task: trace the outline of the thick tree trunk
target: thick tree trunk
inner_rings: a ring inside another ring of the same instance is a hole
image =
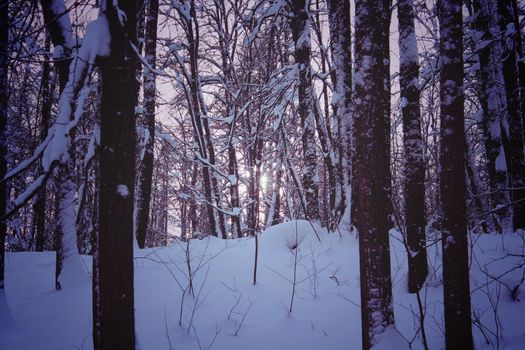
[[[93,317],[99,318],[94,321],[94,343],[98,345],[97,349],[135,349],[134,314],[133,253],[133,219],[135,164],[135,137],[136,73],[136,56],[128,42],[136,43],[136,4],[132,1],[115,2],[107,4],[103,12],[107,18],[111,43],[109,56],[101,59],[101,77],[102,81],[101,104],[100,186],[99,200],[98,275],[98,299],[92,302],[100,307]],[[125,15],[124,29],[120,21],[121,15],[116,12],[121,10]]]
[[[499,17],[500,31],[504,33],[503,44],[503,52],[501,56],[506,95],[508,116],[508,124],[503,126],[503,130],[508,132],[503,133],[503,144],[505,152],[510,181],[511,193],[511,199],[513,203],[513,225],[515,230],[520,229],[525,229],[525,167],[522,112],[520,107],[519,84],[518,78],[517,55],[514,45],[516,38],[517,32],[507,34],[509,26],[514,23],[514,18],[511,0],[502,0],[497,2],[497,9]]]
[[[148,224],[150,208],[153,169],[154,151],[155,127],[155,106],[156,84],[155,74],[151,69],[156,69],[156,53],[157,31],[158,9],[158,0],[147,0],[148,9],[146,19],[145,50],[145,56],[147,64],[144,68],[144,121],[147,132],[145,141],[143,154],[138,171],[138,178],[136,199],[135,220],[135,227],[138,246],[144,248]]]
[[[354,196],[357,200],[354,219],[359,236],[362,328],[362,349],[369,349],[374,346],[378,336],[394,323],[394,314],[392,302],[392,287],[390,271],[389,230],[388,205],[389,199],[390,177],[389,160],[385,135],[386,122],[385,113],[389,110],[390,98],[389,84],[385,84],[385,77],[389,67],[389,61],[383,58],[388,57],[389,23],[389,1],[373,2],[358,0],[356,4],[355,89],[353,100],[355,104],[353,136],[355,147],[352,168]]]
[[[295,63],[298,67],[298,96],[299,100],[298,111],[301,123],[302,131],[302,144],[304,160],[302,183],[303,189],[305,193],[306,207],[305,215],[308,220],[319,220],[319,202],[318,185],[315,179],[316,175],[317,155],[315,137],[314,96],[312,88],[312,76],[310,62],[310,53],[311,49],[310,36],[309,1],[302,0],[292,1],[291,8],[292,12],[291,21],[292,36],[295,44]]]
[[[94,349],[99,349],[100,345],[100,328],[96,326],[99,321],[100,317],[99,272],[99,249],[98,244],[100,232],[99,222],[99,198],[100,182],[99,159],[98,155],[100,150],[100,145],[95,143],[95,151],[97,155],[93,162],[94,183],[93,184],[93,208],[91,220],[91,240],[92,262],[92,324]],[[101,98],[101,93],[102,83],[99,79],[97,86],[97,96],[95,118],[96,128],[100,128]]]
[[[398,0],[400,69],[401,109],[403,120],[404,161],[405,177],[404,191],[406,238],[408,258],[408,286],[409,292],[414,293],[420,290],[428,273],[425,230],[426,226],[425,207],[425,172],[423,143],[421,129],[419,77],[419,59],[414,24],[413,0]]]
[[[9,55],[8,48],[9,47],[8,40],[9,23],[8,8],[8,0],[1,0],[0,3],[0,179],[5,177],[7,169],[7,145],[6,141],[7,133],[8,107],[8,59]],[[4,282],[5,240],[7,232],[7,226],[4,220],[0,220],[0,293],[4,292]],[[7,190],[6,181],[0,182],[0,217],[3,217],[6,212],[7,196]]]
[[[462,349],[473,349],[473,343],[471,325],[471,315],[468,258],[465,170],[465,150],[463,72],[463,41],[462,0],[442,0],[439,5],[440,43],[440,57],[441,67],[440,84],[441,114],[440,119],[441,125],[440,136],[441,140],[440,155],[440,193],[442,209],[442,227],[444,299],[445,333],[447,349],[454,349],[460,345]]]

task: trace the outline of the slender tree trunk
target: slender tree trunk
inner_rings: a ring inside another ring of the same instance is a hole
[[[503,126],[503,142],[509,175],[511,191],[511,199],[513,203],[513,225],[515,230],[520,229],[525,229],[525,165],[522,112],[520,108],[519,83],[518,78],[517,55],[514,45],[517,33],[511,33],[507,36],[509,25],[514,25],[514,18],[511,0],[501,0],[497,2],[497,9],[499,16],[500,31],[504,33],[503,44],[503,53],[501,57],[507,104],[508,118],[508,124]]]
[[[48,56],[46,55],[44,59],[42,70],[41,92],[42,100],[41,105],[40,142],[43,142],[47,137],[49,125],[51,117],[51,110],[52,104],[50,80],[50,65]],[[36,227],[36,238],[35,251],[43,251],[45,243],[45,224],[46,202],[46,189],[45,184],[39,191],[34,202],[33,209],[35,215]],[[50,37],[46,32],[45,45],[46,52],[50,52]],[[39,164],[39,173],[43,172],[42,164]]]
[[[339,202],[341,198],[341,187],[339,186],[337,170],[337,153],[335,148],[331,131],[331,126],[329,122],[331,119],[329,115],[330,105],[328,98],[328,84],[324,82],[321,93],[324,101],[324,117],[316,95],[312,88],[313,106],[313,110],[315,119],[315,123],[321,149],[324,165],[323,173],[328,181],[324,181],[323,198],[328,197],[328,203],[324,198],[323,203],[323,224],[331,231],[335,230],[341,216]],[[321,50],[320,54],[321,58],[321,71],[327,72],[327,51],[324,47],[322,31],[320,29],[322,26],[319,13],[319,0],[316,0],[316,20],[315,31]]]
[[[75,130],[71,129],[66,136],[68,143],[67,156],[65,161],[61,161],[58,167],[58,190],[56,195],[58,202],[58,226],[55,239],[56,259],[55,284],[56,289],[60,290],[62,286],[60,279],[65,265],[71,264],[71,271],[77,271],[80,263],[76,241],[75,205],[74,205],[76,186],[74,179],[75,175],[75,155],[73,143]],[[70,106],[72,111],[79,94],[85,83],[88,68],[83,69],[80,75],[70,74],[69,67],[71,59],[72,27],[70,18],[63,0],[41,0],[41,4],[45,22],[55,49],[60,54],[55,56],[55,64],[58,74],[60,95]],[[69,116],[69,120],[74,119],[72,112]],[[65,130],[65,125],[61,128]],[[66,263],[67,259],[71,263]],[[60,123],[69,121],[64,120]]]
[[[197,211],[198,205],[194,195],[193,194],[191,199],[190,206],[190,211],[191,229],[190,236],[193,237],[193,235],[198,229],[198,220]],[[196,162],[193,166],[192,174],[191,187],[194,189],[198,178],[198,165]]]
[[[420,94],[419,85],[419,59],[414,24],[413,0],[398,0],[400,67],[401,109],[403,119],[403,129],[405,172],[405,182],[404,187],[406,238],[408,252],[408,286],[409,292],[414,293],[420,290],[428,273],[425,230],[426,226],[425,207],[425,171],[419,98]]]
[[[204,122],[202,116],[199,97],[199,92],[200,86],[199,82],[198,59],[198,51],[199,39],[198,24],[196,23],[195,6],[194,1],[190,1],[190,18],[186,18],[182,13],[181,18],[184,25],[188,43],[188,50],[190,71],[189,74],[190,101],[187,101],[191,104],[190,111],[192,118],[192,123],[198,148],[199,158],[211,164],[203,164],[202,173],[208,219],[209,230],[212,235],[218,236],[217,226],[217,222],[213,205],[215,201],[213,190],[211,162],[208,156],[209,145],[205,137]]]
[[[144,153],[139,165],[136,201],[135,218],[135,227],[138,246],[144,248],[149,217],[151,197],[154,151],[155,127],[155,97],[156,91],[155,74],[151,69],[156,69],[156,53],[157,31],[158,9],[158,0],[147,0],[148,9],[146,19],[145,52],[145,56],[147,64],[144,68],[144,120],[146,127],[146,138],[144,144]]]
[[[333,59],[335,95],[334,112],[336,124],[333,130],[334,136],[334,142],[337,142],[338,152],[338,156],[336,164],[337,181],[340,188],[338,198],[336,199],[338,210],[342,215],[345,209],[346,203],[346,188],[351,175],[349,170],[351,163],[350,159],[351,141],[351,129],[352,119],[351,115],[352,75],[351,30],[350,5],[350,0],[327,0],[330,32],[330,45]]]
[[[217,218],[218,223],[218,227],[220,235],[223,239],[227,239],[226,228],[226,223],[224,217],[221,195],[219,188],[217,176],[217,171],[215,170],[216,162],[215,150],[213,144],[212,137],[211,139],[212,134],[209,125],[209,120],[207,117],[207,113],[203,113],[205,117],[202,121],[204,128],[204,138],[206,145],[208,153],[210,166],[211,188],[211,194],[213,199],[212,203],[222,210],[214,210]],[[200,97],[199,102],[200,106],[204,106],[204,101]],[[198,89],[199,96],[201,95],[200,86],[199,82],[199,91]]]
[[[463,349],[472,349],[473,345],[471,325],[471,315],[468,258],[465,170],[465,150],[463,72],[463,39],[462,0],[443,0],[439,3],[440,49],[441,73],[440,78],[441,143],[440,152],[440,192],[442,211],[442,228],[444,299],[445,333],[447,349],[456,349],[459,345]]]
[[[239,176],[238,167],[235,149],[233,145],[230,140],[228,145],[229,169],[229,174],[231,178],[230,185],[230,189],[231,205],[235,210],[239,210],[238,214],[234,213],[231,217],[232,235],[233,238],[237,238],[241,237],[240,214],[240,199],[238,187],[239,180]]]
[[[312,76],[310,62],[311,45],[310,38],[309,1],[302,0],[292,1],[291,8],[292,12],[291,21],[292,36],[295,44],[295,62],[298,67],[298,94],[299,100],[298,113],[301,121],[302,133],[302,144],[304,160],[302,183],[306,201],[306,209],[305,216],[310,220],[319,220],[319,202],[318,185],[315,179],[316,175],[317,155],[315,137],[314,96],[312,86]]]
[[[70,17],[63,0],[40,0],[44,19],[52,42],[55,48],[54,58],[55,60],[55,66],[58,72],[59,88],[60,93],[64,90],[69,78],[69,63],[71,62],[72,28]]]
[[[481,188],[478,169],[477,168],[474,160],[471,153],[469,144],[468,135],[466,135],[466,139],[467,143],[465,148],[466,154],[466,172],[472,195],[472,199],[475,207],[474,211],[478,213],[480,216],[484,214],[484,217],[481,218],[481,224],[483,232],[487,233],[495,231],[496,225],[494,222],[494,214],[489,212],[490,210],[487,202],[482,198],[480,188]]]
[[[499,229],[507,230],[512,228],[512,210],[508,206],[511,200],[507,190],[508,184],[507,159],[503,146],[502,133],[502,124],[508,124],[508,113],[506,95],[503,84],[504,81],[501,62],[502,48],[500,40],[493,40],[499,30],[495,15],[493,12],[496,6],[496,1],[486,0],[477,0],[473,2],[476,13],[475,25],[478,31],[484,33],[482,40],[492,40],[491,44],[479,50],[481,94],[480,100],[483,110],[483,128],[485,135],[485,145],[487,156],[487,163],[491,193],[491,203],[494,208],[501,207],[497,214],[498,220],[497,224]]]
[[[389,202],[390,175],[389,160],[385,135],[386,122],[385,113],[389,110],[390,98],[389,84],[384,83],[389,67],[389,61],[383,58],[388,55],[389,25],[389,1],[374,2],[356,0],[355,64],[356,68],[354,100],[355,106],[353,135],[355,146],[352,168],[354,196],[357,200],[355,211],[355,222],[359,235],[360,270],[362,325],[362,349],[369,349],[375,345],[378,336],[394,323],[394,314],[392,302],[392,287],[390,271],[389,230],[389,211],[385,203]]]
[[[99,221],[99,199],[100,179],[99,162],[96,158],[93,165],[94,177],[94,199],[92,217],[92,231],[91,233],[92,243],[92,319],[93,339],[94,349],[100,349],[100,329],[97,325],[100,319],[100,305],[99,282],[99,241],[100,232]],[[98,113],[97,111],[96,123],[100,125],[100,103],[101,83],[99,80],[98,87],[98,95],[99,99],[97,102]]]
[[[109,56],[100,59],[102,84],[101,103],[100,185],[99,200],[98,275],[98,299],[92,302],[100,307],[95,316],[93,335],[98,335],[98,349],[135,349],[134,317],[133,234],[134,183],[135,175],[135,139],[136,73],[136,56],[129,44],[129,40],[136,45],[136,4],[132,1],[108,2],[103,12],[107,18],[111,43]],[[125,15],[124,28],[120,21],[121,15],[116,11],[122,11]]]
[[[281,144],[278,140],[278,148],[279,158],[277,162],[276,167],[274,179],[272,183],[272,195],[270,205],[268,209],[268,213],[266,221],[266,228],[277,224],[281,222],[280,209],[280,204],[281,198],[280,194],[283,169]]]
[[[525,141],[525,54],[523,51],[523,42],[521,28],[520,24],[518,3],[517,0],[511,0],[512,9],[513,15],[513,22],[514,28],[516,32],[514,36],[515,40],[515,48],[517,56],[517,62],[519,78],[520,107],[521,111],[522,122],[523,130],[523,137]]]

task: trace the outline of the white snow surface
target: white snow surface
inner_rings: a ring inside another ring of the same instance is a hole
[[[253,282],[254,238],[223,240],[212,237],[189,241],[195,298],[189,293],[185,242],[177,240],[170,246],[135,251],[135,303],[136,333],[142,349],[316,349],[359,349],[361,345],[358,239],[355,235],[345,232],[330,234],[316,225],[303,221],[291,221],[271,228],[259,235],[259,256],[256,286]],[[54,252],[7,253],[5,303],[0,292],[0,349],[92,349],[91,286],[89,282],[69,286],[61,291],[54,291]],[[525,301],[513,301],[505,287],[495,282],[489,283],[481,269],[487,269],[491,275],[498,276],[523,263],[523,257],[512,257],[507,254],[523,254],[524,235],[471,235],[470,241],[473,245],[471,271],[472,309],[486,328],[495,331],[494,317],[487,294],[495,296],[499,287],[500,297],[498,309],[503,332],[500,344],[503,349],[522,349],[525,341],[524,327]],[[408,293],[406,286],[406,254],[398,232],[391,230],[391,257],[396,329],[390,328],[379,337],[375,349],[409,349],[405,339],[413,339],[418,324],[416,296]],[[440,241],[429,246],[430,275],[421,295],[427,311],[425,327],[430,349],[444,349]],[[299,242],[296,291],[292,313],[289,312],[294,268],[294,246]],[[512,286],[519,282],[523,270],[523,266],[503,275],[499,281]],[[478,328],[473,326],[476,349],[492,349],[495,343],[487,344]],[[8,306],[17,328],[2,317]],[[84,256],[85,274],[91,269],[91,257]],[[418,334],[412,348],[422,349],[421,340]],[[182,323],[178,324],[182,304]],[[321,243],[317,240],[314,230],[320,235]],[[187,290],[183,301],[183,289]]]

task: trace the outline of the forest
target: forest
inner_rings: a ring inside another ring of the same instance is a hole
[[[525,0],[0,0],[0,350],[93,349],[99,350],[214,349],[523,349],[525,342],[523,291],[525,276]]]

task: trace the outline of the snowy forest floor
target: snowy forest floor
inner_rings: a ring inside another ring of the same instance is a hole
[[[170,246],[143,250],[135,252],[135,302],[136,334],[141,349],[358,349],[361,343],[358,240],[356,236],[347,232],[329,234],[319,227],[304,221],[293,221],[272,227],[260,235],[257,284],[253,286],[254,238],[225,240],[209,237],[188,243],[177,240]],[[91,257],[85,256],[86,278],[74,287],[60,291],[54,289],[55,252],[25,252],[6,254],[6,302],[16,322],[16,330],[9,330],[0,321],[0,350],[27,349],[92,349],[91,285],[88,275],[91,268]],[[524,279],[524,235],[472,235],[471,239],[471,280],[474,340],[478,349],[523,349],[525,342],[525,301],[513,301],[511,290]],[[409,341],[415,349],[422,348],[417,297],[407,292],[406,271],[406,253],[398,232],[391,230],[391,258],[396,330],[390,330],[379,345],[380,349],[408,348]],[[426,312],[425,329],[430,349],[444,349],[440,240],[428,247],[430,272],[421,296]],[[187,251],[190,256],[193,296],[189,288]],[[290,312],[295,267],[296,271],[294,301]],[[295,253],[296,237],[300,243],[297,258]],[[0,305],[0,312],[6,312],[5,305]],[[321,243],[317,240],[315,232],[320,235]],[[513,295],[520,299],[519,291]]]

